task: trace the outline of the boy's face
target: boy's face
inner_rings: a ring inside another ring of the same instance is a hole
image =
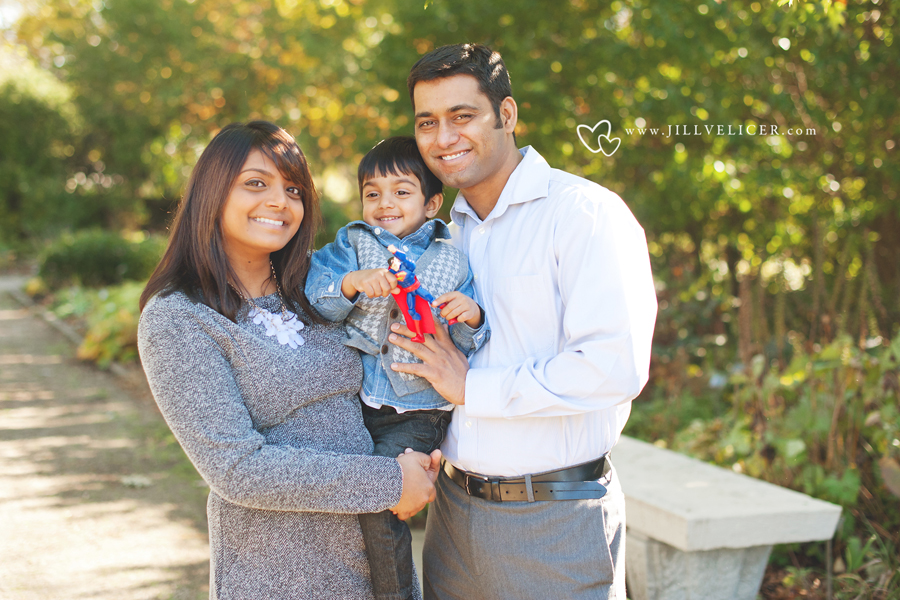
[[[362,196],[363,220],[370,225],[384,229],[401,239],[416,231],[429,219],[436,215],[442,203],[443,195],[437,194],[426,200],[418,179],[414,174],[382,175],[377,172],[375,176],[368,179],[363,183]]]

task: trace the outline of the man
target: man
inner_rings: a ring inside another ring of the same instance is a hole
[[[442,449],[447,460],[437,485],[437,498],[429,512],[424,553],[425,598],[537,599],[625,598],[624,565],[624,498],[609,456],[630,413],[630,403],[647,382],[656,301],[644,232],[620,197],[598,185],[550,167],[533,148],[517,149],[514,133],[518,112],[502,57],[484,46],[463,44],[438,48],[415,63],[407,80],[415,114],[415,137],[426,163],[446,185],[461,189],[450,214],[459,228],[453,242],[469,256],[477,295],[492,329],[492,339],[467,363],[441,327],[421,345],[395,334],[390,340],[423,359],[423,364],[393,364],[394,370],[422,375],[447,399],[457,405]],[[396,325],[393,330],[409,337],[410,331]]]

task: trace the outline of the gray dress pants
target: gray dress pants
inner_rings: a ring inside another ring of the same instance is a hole
[[[557,600],[625,600],[625,502],[614,468],[601,482],[608,486],[607,494],[602,499],[534,502],[496,502],[470,497],[442,471],[437,482],[437,498],[429,509],[423,558],[425,600]]]

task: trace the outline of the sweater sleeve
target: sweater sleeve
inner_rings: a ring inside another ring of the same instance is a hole
[[[162,414],[189,458],[213,491],[229,502],[255,509],[349,513],[379,512],[397,504],[402,492],[402,475],[399,463],[390,458],[329,452],[283,444],[272,444],[254,427],[225,350],[210,334],[212,326],[187,307],[166,300],[153,300],[145,308],[139,324],[138,347],[148,382]]]

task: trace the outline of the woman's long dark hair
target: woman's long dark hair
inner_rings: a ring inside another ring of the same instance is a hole
[[[156,294],[167,295],[180,290],[195,302],[203,303],[234,321],[243,301],[228,284],[229,279],[238,280],[225,254],[221,223],[221,215],[234,183],[252,150],[258,150],[274,162],[283,177],[301,190],[304,215],[300,229],[283,248],[271,254],[272,264],[286,304],[294,310],[301,307],[312,321],[321,321],[307,301],[304,290],[315,235],[321,223],[319,201],[305,156],[292,136],[278,126],[266,121],[255,121],[244,124],[236,123],[224,127],[212,140],[202,153],[189,179],[185,194],[177,210],[171,229],[169,242],[163,257],[150,278],[140,298],[140,310]]]

